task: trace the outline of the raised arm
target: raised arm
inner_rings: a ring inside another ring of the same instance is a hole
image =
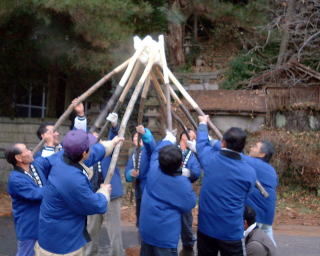
[[[143,142],[145,149],[149,157],[151,157],[152,154],[155,149],[156,145],[156,143],[152,133],[148,128],[145,128],[141,125],[140,125],[136,127],[137,132],[141,134],[142,135],[141,138]]]
[[[201,166],[205,168],[208,164],[208,160],[209,160],[208,156],[212,155],[214,150],[210,143],[208,136],[208,128],[207,124],[209,117],[207,116],[199,116],[200,123],[198,128],[197,131],[196,147],[198,158],[200,162]]]
[[[75,130],[79,130],[77,129],[83,130],[87,132],[87,120],[85,115],[84,106],[82,102],[79,102],[78,98],[77,98],[73,100],[72,103],[74,106],[74,110],[76,114],[76,116],[74,120],[74,124],[72,129]]]

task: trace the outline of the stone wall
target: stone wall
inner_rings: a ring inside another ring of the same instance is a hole
[[[273,115],[273,125],[277,128],[285,128],[286,130],[303,131],[319,131],[320,129],[320,112],[318,111],[312,110],[308,109],[310,110],[301,110],[281,111],[275,112]]]

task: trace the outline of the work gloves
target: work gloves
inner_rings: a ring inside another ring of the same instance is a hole
[[[196,153],[196,140],[191,140],[193,141],[187,140],[187,147],[194,153]]]
[[[109,113],[109,114],[106,119],[106,120],[111,122],[112,127],[116,127],[118,123],[118,114],[113,112],[114,113]]]
[[[174,133],[176,133],[176,130],[171,131],[167,130],[166,131],[166,135],[163,140],[165,141],[169,141],[173,144],[177,143],[176,142],[176,137]]]
[[[100,193],[104,195],[106,198],[108,203],[110,202],[110,198],[111,192],[112,189],[111,184],[101,184],[100,187],[96,193]]]

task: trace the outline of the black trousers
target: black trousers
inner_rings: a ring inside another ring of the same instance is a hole
[[[219,251],[221,256],[246,256],[245,246],[244,244],[244,240],[233,241],[229,241],[219,240],[208,236],[198,231],[197,236],[197,240],[198,256],[217,256]]]

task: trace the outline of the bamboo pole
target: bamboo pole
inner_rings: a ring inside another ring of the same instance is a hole
[[[138,113],[138,122],[137,120],[138,125],[141,125],[143,121],[143,112],[145,104],[145,102],[150,86],[150,75],[149,75],[146,80],[141,96],[139,108]]]
[[[178,96],[172,88],[172,86],[169,86],[170,92],[171,95],[178,104],[180,108],[186,116],[189,121],[195,130],[197,129],[197,124],[192,116],[190,112],[187,108],[179,98]],[[163,75],[159,69],[157,68],[155,69],[157,73],[160,77],[161,79],[165,79],[163,77]]]
[[[131,58],[126,70],[121,79],[110,99],[109,99],[104,108],[100,113],[90,130],[90,132],[94,132],[97,128],[101,127],[101,124],[105,119],[108,114],[115,104],[121,93],[130,75],[135,64],[145,48],[145,44],[143,42]]]
[[[145,82],[141,96],[140,101],[138,113],[138,117],[137,124],[139,125],[143,124],[143,113],[145,105],[146,98],[150,87],[150,73]],[[142,134],[138,133],[137,144],[135,151],[135,164],[136,170],[138,170],[140,169],[139,162],[139,157],[141,150],[140,145],[141,135]]]
[[[127,108],[123,117],[121,123],[119,131],[119,135],[120,137],[124,137],[126,127],[134,106],[141,90],[145,81],[151,70],[154,63],[155,55],[157,53],[153,53],[149,58],[148,63],[141,77],[136,86],[132,96],[128,104]],[[122,144],[122,142],[121,142],[115,146],[112,156],[112,157],[108,171],[107,176],[104,182],[105,184],[109,184],[114,173],[115,168]]]
[[[140,62],[141,61],[137,61],[131,74],[127,84],[123,90],[112,112],[113,112],[117,113],[121,107],[127,95],[129,90],[130,90],[138,72],[141,65]],[[110,121],[106,120],[103,126],[100,131],[98,136],[98,140],[102,137],[104,133],[108,126],[109,122]]]
[[[170,88],[169,81],[168,71],[166,58],[165,56],[164,39],[163,35],[161,35],[157,38],[159,38],[160,48],[160,57],[163,68],[163,73],[165,88],[166,101],[167,117],[167,126],[168,130],[172,131],[172,127],[171,102],[170,93],[169,86]]]
[[[125,62],[118,66],[106,75],[93,85],[86,91],[78,97],[78,102],[82,102],[91,95],[99,88],[109,79],[114,75],[118,73],[124,69],[129,63],[130,59],[129,59],[125,61]],[[57,121],[54,126],[53,131],[56,131],[60,126],[66,119],[74,109],[74,105],[70,104],[63,114],[60,117]],[[44,145],[45,142],[43,138],[33,150],[33,154],[34,154],[41,149],[40,148]]]

